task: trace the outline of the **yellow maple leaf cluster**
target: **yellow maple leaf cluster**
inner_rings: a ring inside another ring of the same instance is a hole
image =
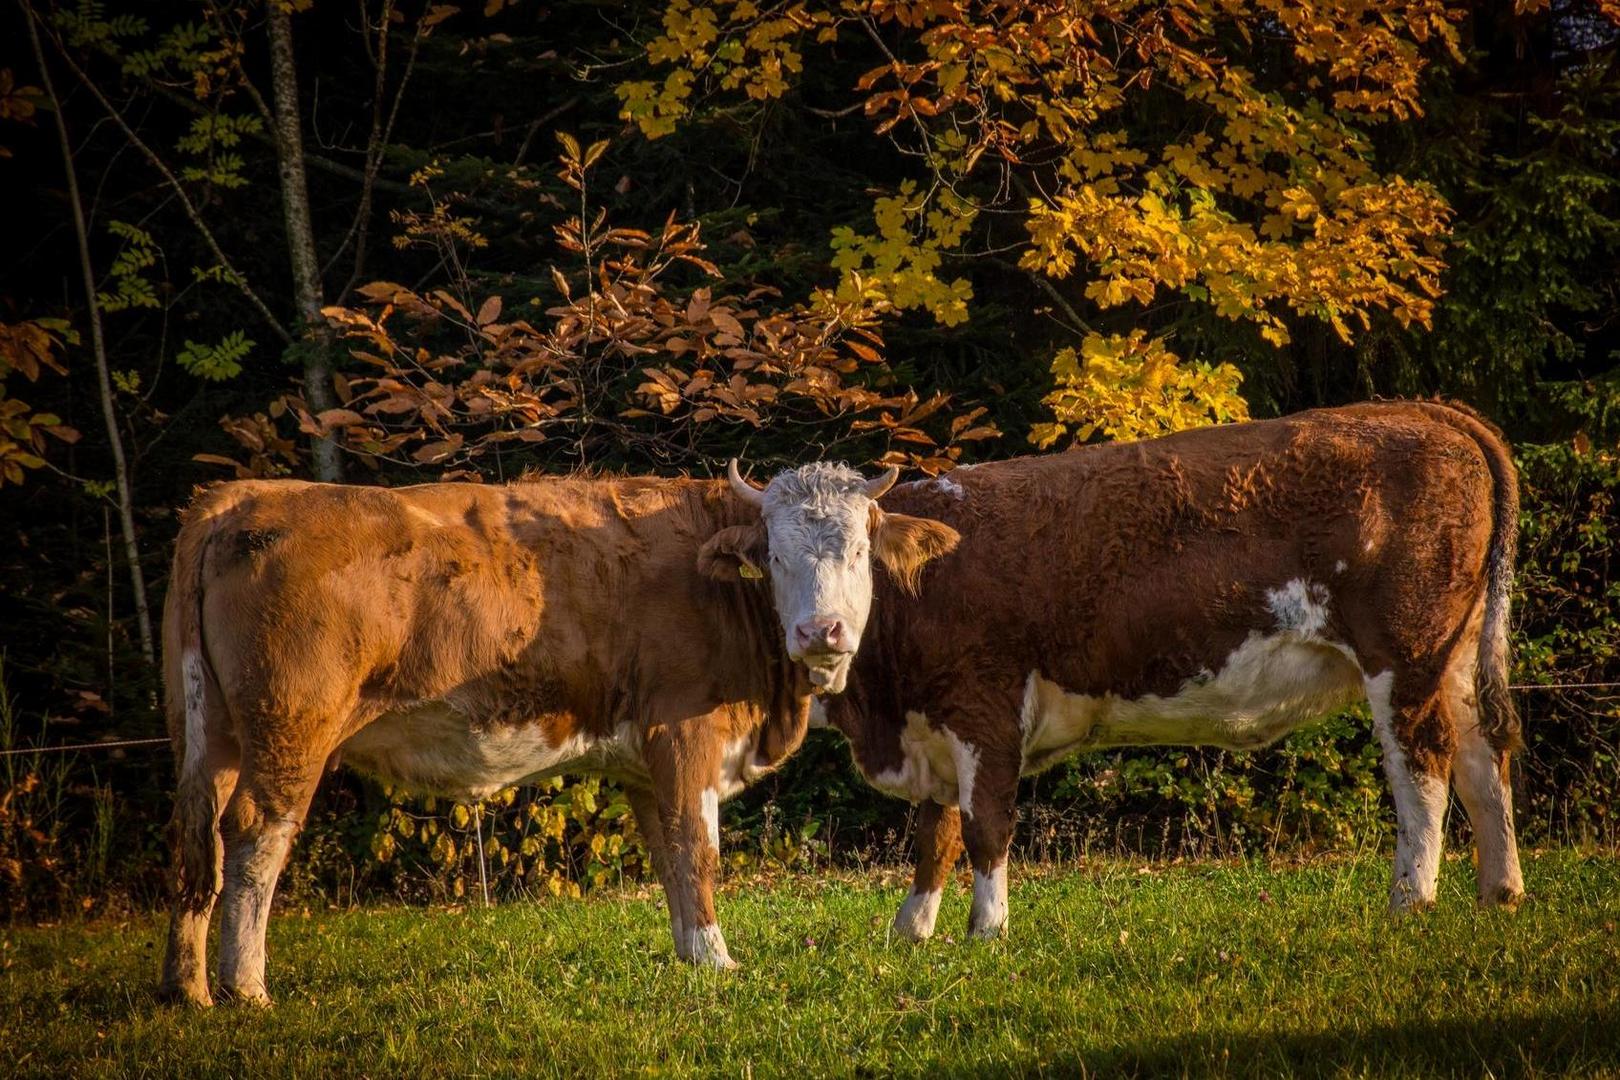
[[[1031,431],[1031,441],[1040,448],[1050,447],[1068,434],[1078,443],[1099,435],[1107,439],[1126,440],[1156,436],[1203,425],[1248,419],[1247,405],[1239,392],[1240,373],[1229,363],[1184,362],[1166,348],[1164,341],[1138,329],[1126,335],[1087,335],[1078,350],[1064,347],[1055,357],[1051,368],[1056,386],[1042,401],[1053,410],[1056,421],[1036,424]]]
[[[835,253],[831,265],[841,273],[838,286],[831,292],[843,304],[856,303],[871,311],[926,309],[944,326],[966,322],[973,288],[965,278],[941,279],[938,274],[945,252],[958,249],[977,212],[947,191],[934,199],[933,206],[918,193],[916,181],[904,180],[895,196],[878,198],[874,205],[875,234],[864,234],[843,226],[833,230],[831,245]]]
[[[814,10],[805,2],[760,6],[752,0],[716,0],[705,4],[687,0],[671,0],[663,13],[662,32],[646,44],[647,57],[656,65],[671,65],[671,70],[662,81],[644,80],[623,82],[615,89],[622,104],[621,116],[636,123],[648,139],[670,134],[688,112],[699,75],[707,78],[720,91],[740,90],[755,101],[780,97],[788,88],[788,78],[804,69],[799,39],[812,30],[821,41],[837,34],[832,10]]]

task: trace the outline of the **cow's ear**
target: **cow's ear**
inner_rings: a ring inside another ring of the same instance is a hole
[[[733,581],[762,578],[767,549],[765,528],[760,524],[742,526],[733,526],[722,529],[709,539],[700,550],[697,563],[699,571],[709,578],[720,581]]]
[[[953,528],[939,521],[900,514],[878,512],[876,522],[871,531],[874,552],[879,560],[905,591],[913,595],[917,594],[921,570],[927,562],[952,551],[960,541],[960,534]]]

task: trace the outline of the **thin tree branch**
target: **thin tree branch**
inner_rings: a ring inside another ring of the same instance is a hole
[[[142,652],[149,665],[156,665],[156,652],[134,517],[129,469],[113,395],[103,327],[89,245],[88,231],[64,111],[47,64],[32,6],[27,0],[18,0],[30,33],[30,41],[44,88],[49,96],[60,144],[74,225],[97,373],[100,402],[114,463],[118,510],[124,550],[130,576]]]
[[[181,183],[167,165],[135,131],[84,70],[74,61],[61,41],[51,35],[51,40],[60,58],[83,86],[88,90],[123,133],[125,137],[163,177],[176,194],[189,218],[202,236],[217,262],[271,329],[287,345],[293,344],[294,336],[275,316],[221,249],[215,237]],[[39,17],[27,0],[19,0],[29,20],[32,33]]]
[[[1083,334],[1094,333],[1091,327],[1045,275],[1026,269],[1025,273],[1036,285],[1042,289],[1067,317],[1070,321],[1072,328]]]

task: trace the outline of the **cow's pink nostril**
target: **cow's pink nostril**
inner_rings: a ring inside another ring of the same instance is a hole
[[[795,636],[800,647],[807,649],[837,649],[844,637],[844,628],[840,620],[819,620],[800,624],[795,627]]]

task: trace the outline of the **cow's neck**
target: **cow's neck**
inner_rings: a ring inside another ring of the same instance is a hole
[[[881,579],[876,585],[873,607],[843,692],[823,700],[827,722],[847,738],[860,769],[869,775],[876,775],[898,765],[903,757],[900,741],[907,709],[917,708],[917,703],[906,701],[911,692],[904,658],[910,600],[890,583]]]

